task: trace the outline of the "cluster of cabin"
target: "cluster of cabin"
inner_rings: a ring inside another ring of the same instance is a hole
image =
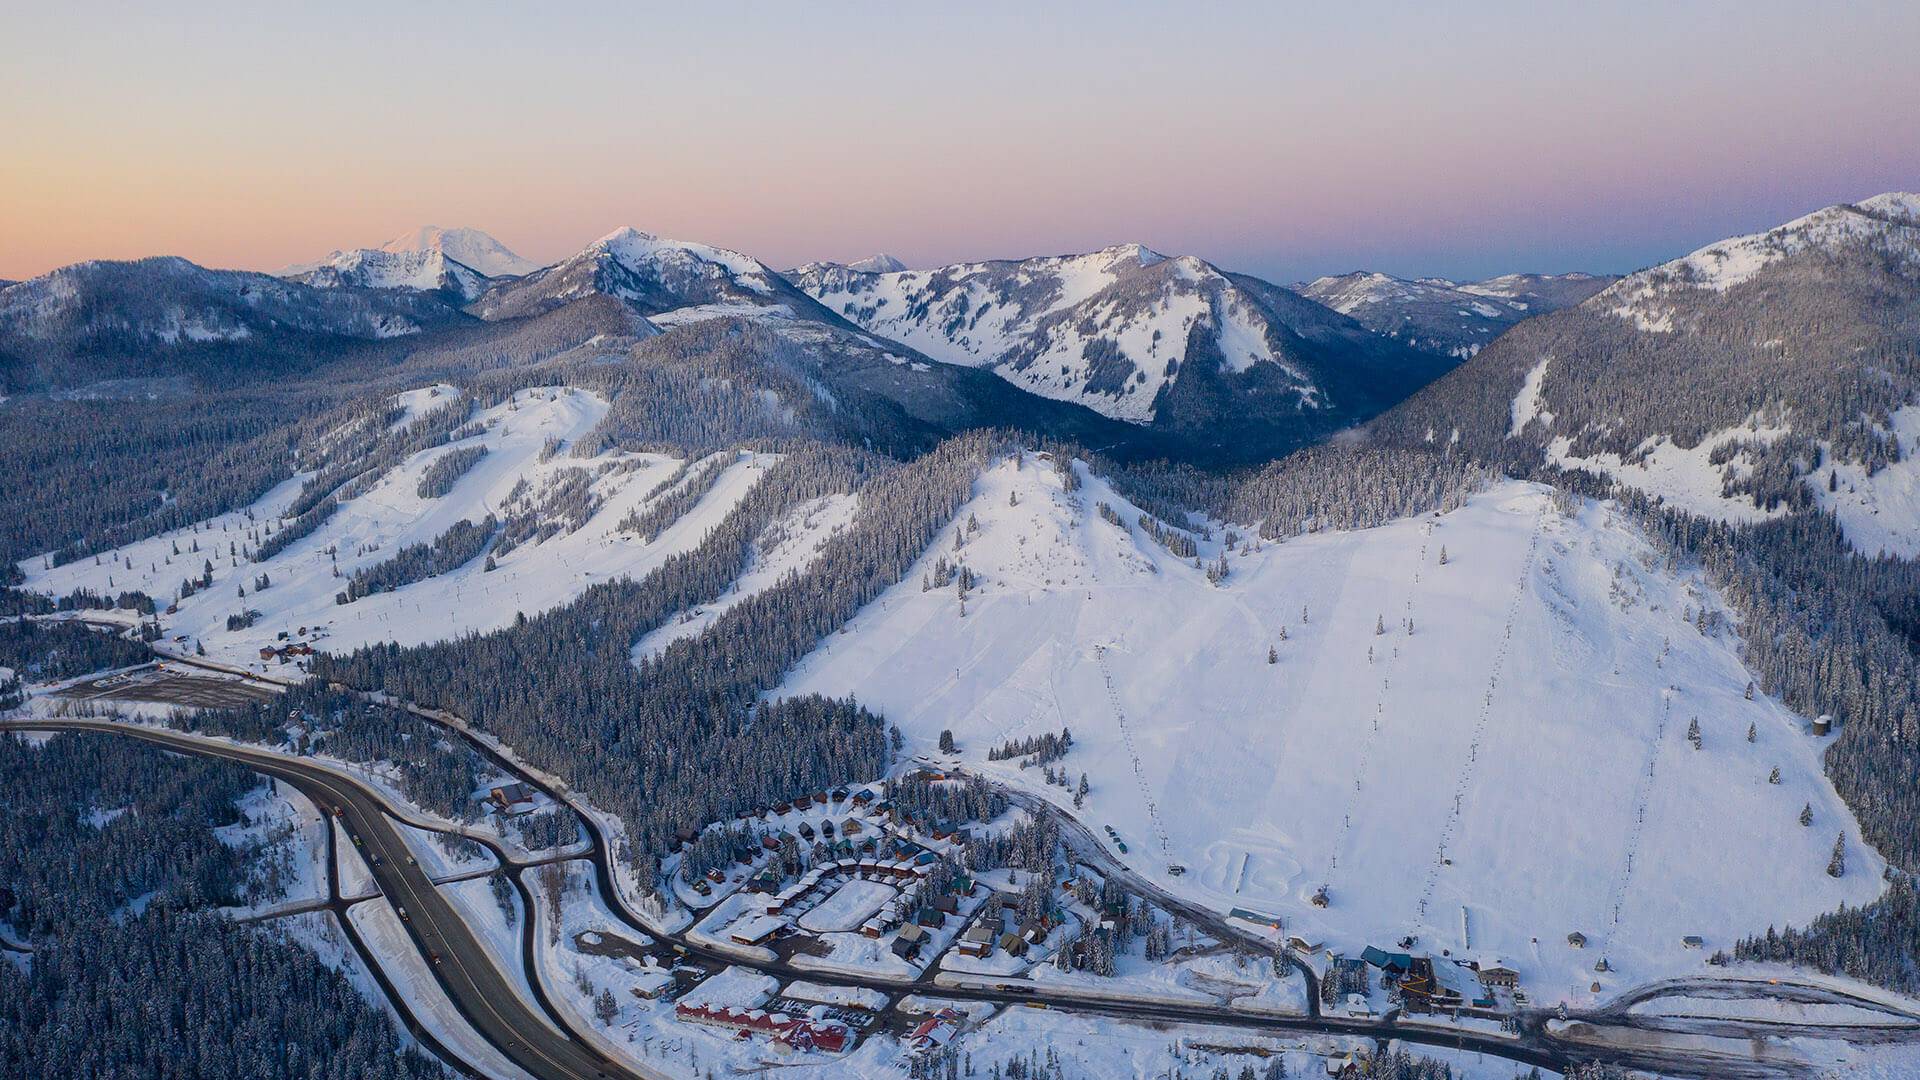
[[[284,665],[294,658],[311,656],[315,651],[310,644],[303,642],[294,642],[279,647],[269,646],[261,646],[258,652],[261,661],[276,660]]]
[[[261,661],[277,661],[282,664],[290,663],[297,658],[313,656],[315,650],[310,642],[294,639],[311,637],[315,641],[330,635],[323,625],[310,627],[303,625],[293,631],[281,630],[276,633],[275,641],[280,644],[261,646],[257,652]]]
[[[1370,971],[1378,971],[1381,982],[1408,1013],[1440,1013],[1496,1018],[1504,1015],[1500,995],[1508,995],[1517,1003],[1525,1004],[1518,988],[1519,976],[1516,970],[1494,961],[1441,959],[1367,946],[1357,958],[1328,953],[1321,997],[1328,1002],[1346,998],[1350,1013],[1367,1010],[1364,1002],[1370,987]]]
[[[961,954],[978,958],[988,958],[998,951],[1014,957],[1025,957],[1032,947],[1044,943],[1053,926],[1058,925],[1059,919],[1050,917],[1021,919],[1019,897],[1003,892],[984,908],[975,922],[961,938],[956,947]]]
[[[849,1048],[855,1039],[848,1025],[838,1020],[811,1016],[795,1017],[783,1012],[770,1012],[764,1009],[721,1005],[691,1004],[683,1001],[675,1006],[676,1017],[681,1021],[719,1029],[742,1039],[763,1035],[774,1046],[792,1050],[816,1050],[837,1054]]]

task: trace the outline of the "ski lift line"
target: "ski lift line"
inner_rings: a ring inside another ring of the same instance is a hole
[[[1478,752],[1491,716],[1494,697],[1507,658],[1515,620],[1537,557],[1539,541],[1544,531],[1546,520],[1544,507],[1537,516],[1514,592],[1510,596],[1505,624],[1490,672],[1488,689],[1484,695],[1469,741],[1467,756],[1457,780],[1454,802],[1442,830],[1434,859],[1417,905],[1417,919],[1424,921],[1442,868],[1448,863],[1447,853],[1464,813],[1464,796],[1470,788],[1477,770]]]
[[[1338,868],[1338,858],[1351,831],[1351,821],[1363,791],[1363,781],[1377,737],[1383,729],[1385,699],[1390,689],[1390,664],[1383,662],[1381,685],[1376,698],[1376,709],[1372,724],[1356,761],[1354,784],[1343,817],[1342,824],[1330,852],[1328,868],[1323,878],[1322,890],[1331,890],[1332,880]],[[1415,597],[1422,578],[1430,541],[1431,525],[1422,530],[1422,543],[1416,559],[1412,586],[1407,593],[1406,608],[1410,620]],[[1386,660],[1398,658],[1397,648]]]
[[[1106,647],[1097,643],[1093,648],[1124,745],[1132,761],[1137,780],[1155,833],[1164,855],[1171,855],[1170,841],[1144,773],[1144,769],[1123,709],[1120,704],[1106,657]]]
[[[1671,693],[1663,689],[1662,694],[1662,712],[1644,770],[1639,781],[1635,802],[1636,810],[1635,819],[1629,830],[1622,868],[1616,885],[1612,907],[1612,927],[1617,930],[1624,905],[1625,895],[1630,887],[1638,845],[1644,829],[1646,814],[1656,773],[1657,760],[1671,717]]]

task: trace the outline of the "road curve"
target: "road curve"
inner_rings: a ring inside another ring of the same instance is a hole
[[[292,784],[335,818],[362,846],[363,858],[382,894],[406,915],[404,926],[423,957],[439,956],[431,969],[452,1002],[474,1029],[514,1063],[541,1080],[609,1080],[645,1077],[628,1066],[614,1061],[581,1040],[556,1034],[550,1021],[535,1012],[450,902],[439,893],[423,868],[409,862],[410,848],[386,813],[384,800],[373,790],[328,770],[280,755],[159,729],[109,721],[38,719],[0,722],[0,729],[15,730],[101,732],[139,738],[175,750],[230,760]]]

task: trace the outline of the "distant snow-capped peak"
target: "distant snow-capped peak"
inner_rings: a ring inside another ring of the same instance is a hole
[[[906,263],[892,255],[884,253],[878,253],[847,264],[848,269],[864,273],[895,273],[905,271],[909,269]]]
[[[515,276],[524,275],[540,268],[541,264],[519,256],[485,231],[464,227],[450,229],[427,225],[406,232],[381,245],[379,250],[391,253],[436,251],[488,277]]]

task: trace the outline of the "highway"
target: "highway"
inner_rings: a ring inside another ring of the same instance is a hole
[[[552,1019],[539,1015],[522,997],[514,980],[497,968],[484,946],[450,902],[440,894],[424,869],[410,861],[410,851],[381,797],[370,788],[318,766],[280,755],[154,728],[99,720],[35,720],[0,724],[0,729],[99,732],[135,737],[179,751],[226,759],[289,783],[332,816],[360,843],[362,856],[382,894],[404,914],[406,930],[423,957],[430,957],[435,977],[473,1029],[515,1063],[540,1080],[604,1080],[644,1076],[604,1056],[584,1040],[555,1033]],[[337,877],[330,858],[329,892],[337,900]]]

